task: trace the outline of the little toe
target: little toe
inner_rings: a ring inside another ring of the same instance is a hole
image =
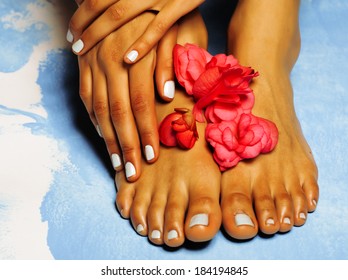
[[[303,184],[303,189],[306,197],[308,209],[309,212],[313,212],[316,209],[319,197],[319,187],[317,181],[317,180],[312,179],[314,180],[309,180]]]
[[[257,234],[258,230],[258,224],[254,212],[251,200],[248,195],[241,193],[231,193],[228,195],[223,195],[221,203],[223,225],[226,231],[231,237],[242,240],[253,238]]]
[[[293,201],[294,213],[294,225],[297,226],[302,226],[306,221],[308,212],[307,201],[306,197],[303,191],[302,192],[302,188],[299,187],[294,189],[291,193],[292,201]]]

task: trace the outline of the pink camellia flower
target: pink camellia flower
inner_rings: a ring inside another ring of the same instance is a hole
[[[206,139],[214,149],[213,157],[218,164],[221,171],[223,171],[236,165],[241,160],[247,158],[253,158],[257,156],[261,153],[266,153],[272,151],[276,144],[278,137],[278,131],[275,125],[270,121],[248,114],[242,114],[240,118],[239,122],[233,121],[222,121],[218,123],[209,123],[206,129]]]
[[[175,112],[170,114],[164,118],[159,127],[159,134],[161,143],[169,147],[178,146],[184,149],[191,149],[194,145],[198,138],[198,134],[196,126],[196,122],[190,110],[183,108],[175,108]]]

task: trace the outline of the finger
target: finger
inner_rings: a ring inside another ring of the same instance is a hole
[[[79,38],[83,31],[99,16],[109,7],[116,2],[120,0],[106,0],[102,1],[88,0],[83,1],[79,0],[74,0],[79,6],[70,20],[69,25],[67,40],[72,43],[74,40],[74,38]]]
[[[184,15],[188,13],[205,1],[203,0],[193,0],[189,1],[185,0],[180,0],[178,1],[171,1],[166,5],[163,8],[149,25],[146,30],[143,34],[126,52],[124,59],[125,63],[134,63],[146,55],[159,41],[176,21]]]
[[[80,37],[75,42],[72,47],[75,54],[81,55],[87,51],[97,43],[111,33],[120,27],[140,14],[148,8],[147,1],[140,1],[135,5],[130,1],[119,1],[112,5],[85,30]]]
[[[173,49],[176,43],[177,39],[177,25],[175,24],[165,35],[160,41],[157,48],[157,57],[155,73],[156,83],[157,89],[159,94],[162,99],[166,101],[170,101],[174,98],[175,90],[174,74],[173,57]]]
[[[107,73],[108,80],[107,81],[109,97],[110,117],[112,121],[122,153],[126,176],[128,181],[133,182],[139,178],[141,171],[141,156],[140,143],[136,126],[132,111],[130,102],[127,71],[117,69],[111,70],[116,67],[110,67]]]
[[[99,70],[94,68],[92,73],[93,77],[93,86],[92,84],[93,92],[93,107],[94,113],[100,129],[100,132],[104,140],[114,168],[117,172],[123,169],[120,150],[114,129],[110,117],[107,88],[106,79],[104,73]]]
[[[154,49],[153,53],[150,53],[136,64],[131,66],[129,72],[129,79],[130,93],[132,110],[135,118],[143,149],[146,161],[151,163],[157,160],[159,152],[159,139],[157,121],[155,108],[154,85],[153,78],[155,59]]]

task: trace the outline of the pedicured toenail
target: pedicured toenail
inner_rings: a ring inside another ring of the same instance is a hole
[[[176,230],[172,230],[168,232],[168,240],[169,240],[173,239],[178,238],[178,234]]]
[[[117,154],[112,154],[111,157],[112,164],[114,169],[116,169],[120,167],[122,163],[119,155]]]
[[[66,37],[66,40],[70,43],[74,42],[73,41],[73,35],[70,30],[71,29],[68,29]]]
[[[136,172],[135,168],[133,164],[129,162],[128,161],[125,165],[125,167],[126,177],[129,178],[135,175],[136,173]]]
[[[140,224],[136,227],[136,231],[140,234],[144,229],[144,227]]]
[[[145,152],[146,160],[149,161],[150,161],[155,158],[154,150],[152,146],[150,145],[146,145],[145,148]]]
[[[285,219],[284,217],[283,223],[286,224],[291,225],[291,220],[290,219],[286,217]]]
[[[196,225],[208,226],[209,222],[208,214],[198,214],[192,217],[190,222],[189,227],[198,226]]]
[[[175,90],[175,85],[174,81],[166,81],[164,85],[164,96],[168,98],[172,99],[174,98]]]
[[[240,226],[245,225],[254,227],[254,225],[251,219],[248,215],[244,214],[236,214],[235,217],[235,222],[237,226]]]
[[[301,212],[299,215],[300,218],[304,220],[306,219],[306,217],[305,213]]]
[[[316,206],[317,204],[316,200],[312,200],[313,205]]]
[[[138,52],[135,50],[130,51],[127,55],[127,58],[132,62],[134,62],[138,56]]]
[[[84,47],[84,44],[82,40],[80,38],[79,40],[75,42],[72,46],[73,51],[76,53],[77,53],[81,52]]]
[[[273,219],[272,218],[268,218],[270,219],[267,219],[266,224],[269,225],[274,225],[275,223]]]
[[[161,235],[161,232],[158,230],[153,230],[151,234],[151,238],[154,239],[160,239]]]

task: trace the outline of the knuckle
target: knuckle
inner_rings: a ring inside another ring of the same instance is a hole
[[[117,4],[115,4],[108,8],[106,12],[107,12],[108,16],[113,20],[120,20],[124,15],[126,11],[126,9],[122,6],[121,5],[116,3]]]
[[[136,92],[132,92],[135,96],[132,101],[132,108],[134,113],[143,113],[148,111],[149,106],[149,102],[148,102],[146,97],[144,97],[141,93],[139,89],[139,91],[137,90]]]
[[[80,87],[79,91],[79,95],[81,99],[81,100],[86,101],[90,98],[91,98],[91,94],[90,90],[87,89],[81,86]]]
[[[98,9],[98,0],[86,0],[85,3],[86,6],[85,6],[87,10],[92,11],[94,11]]]
[[[122,153],[127,157],[127,155],[131,155],[135,153],[136,149],[131,143],[123,143],[121,146]]]
[[[124,106],[122,102],[118,101],[114,101],[110,106],[110,112],[111,118],[115,121],[125,118],[128,112],[127,111]]]
[[[93,106],[93,109],[96,115],[99,116],[105,115],[108,111],[108,106],[106,102],[102,101],[97,101],[99,102],[95,102]]]
[[[106,137],[108,138],[104,138],[105,143],[109,150],[114,150],[115,147],[117,147],[117,144],[115,139],[114,138]]]
[[[162,19],[160,20],[159,21],[155,23],[153,27],[155,32],[161,34],[165,33],[167,30],[167,23]]]

